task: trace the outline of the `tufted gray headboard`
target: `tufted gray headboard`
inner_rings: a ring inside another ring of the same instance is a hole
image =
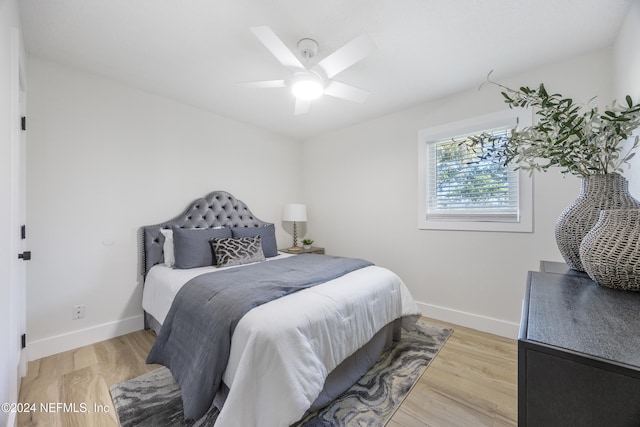
[[[191,203],[183,213],[172,219],[159,224],[142,227],[142,254],[141,258],[142,266],[142,272],[143,278],[152,266],[164,262],[163,245],[165,239],[159,229],[172,227],[187,228],[241,227],[259,227],[271,224],[255,217],[244,202],[237,199],[229,193],[224,191],[215,191],[202,198],[197,199]]]

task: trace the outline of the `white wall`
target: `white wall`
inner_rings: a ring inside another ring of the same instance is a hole
[[[33,257],[28,269],[28,334],[31,360],[39,357],[142,328],[141,287],[138,279],[137,233],[139,226],[157,223],[175,217],[194,199],[214,190],[227,190],[246,203],[259,218],[280,225],[281,206],[301,197],[302,183],[292,178],[297,174],[301,148],[298,143],[262,130],[37,58],[31,57],[29,61],[28,115],[29,121],[27,216]],[[72,305],[84,304],[87,311],[83,320],[72,320]],[[277,239],[285,245],[290,237],[278,226]]]
[[[632,96],[634,102],[640,102],[640,2],[634,2],[619,33],[613,48],[614,78],[614,94],[617,99],[622,100],[624,96],[628,95]],[[640,152],[632,160],[630,169],[625,169],[625,175],[629,181],[631,193],[640,200]],[[640,131],[636,131],[635,134],[640,136]]]
[[[481,91],[471,90],[310,140],[304,142],[305,198],[308,204],[309,236],[333,254],[363,257],[395,271],[407,284],[426,315],[512,337],[516,337],[527,271],[538,269],[540,260],[562,260],[555,243],[554,226],[558,215],[578,194],[579,180],[573,177],[563,177],[557,172],[536,175],[534,181],[534,233],[509,233],[417,230],[417,136],[420,129],[498,111],[506,107],[496,87],[486,86]],[[610,50],[593,53],[537,69],[524,74],[500,81],[509,85],[536,85],[543,81],[548,89],[585,102],[595,95],[609,101],[611,93]],[[479,72],[479,85],[485,72]]]

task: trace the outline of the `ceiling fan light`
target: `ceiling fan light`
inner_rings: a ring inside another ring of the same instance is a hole
[[[321,96],[323,92],[323,88],[320,82],[313,79],[302,79],[295,82],[292,86],[292,91],[295,97],[301,99],[307,100],[311,100],[316,99]]]

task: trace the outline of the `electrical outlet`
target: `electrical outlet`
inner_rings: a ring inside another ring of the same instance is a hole
[[[85,312],[85,306],[83,305],[75,305],[77,306],[73,306],[73,320],[81,319],[84,318]]]

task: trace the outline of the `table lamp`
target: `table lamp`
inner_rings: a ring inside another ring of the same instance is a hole
[[[306,205],[302,204],[286,204],[283,210],[282,221],[293,222],[293,246],[287,249],[292,252],[297,252],[303,249],[297,245],[297,222],[307,222]]]

